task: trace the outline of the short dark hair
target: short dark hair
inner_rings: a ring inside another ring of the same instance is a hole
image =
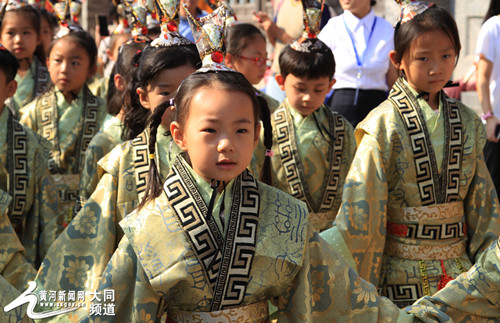
[[[284,79],[289,73],[297,77],[306,77],[310,79],[315,79],[326,76],[332,79],[335,72],[335,62],[333,54],[329,47],[319,39],[307,39],[306,41],[311,43],[310,52],[304,52],[295,50],[289,45],[282,50],[279,57],[280,72]]]
[[[19,63],[17,59],[11,52],[6,49],[0,49],[0,70],[5,74],[6,80],[7,83],[11,82],[15,77],[19,68]]]
[[[400,63],[405,52],[408,51],[411,45],[418,37],[427,32],[439,30],[449,37],[454,47],[458,59],[461,48],[460,40],[457,25],[454,19],[446,9],[433,5],[422,13],[417,15],[412,19],[402,24],[398,22],[395,28],[394,40],[394,44],[396,55],[396,62]]]

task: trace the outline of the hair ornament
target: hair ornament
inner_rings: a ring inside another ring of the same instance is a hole
[[[274,155],[274,154],[273,150],[269,149],[266,149],[265,154],[266,157],[273,157]]]
[[[312,40],[316,38],[320,31],[320,26],[321,18],[324,7],[324,0],[302,0],[303,12],[303,18],[304,28],[303,33],[301,37],[290,44],[291,48],[297,51],[308,53],[322,49],[323,47],[320,42]]]
[[[122,0],[127,12],[131,18],[133,26],[131,32],[132,37],[137,37],[141,35],[147,36],[148,32],[147,26],[147,15],[148,11],[147,6],[144,0]]]
[[[155,159],[155,155],[156,154],[153,153],[149,154],[149,158],[150,160],[154,160]]]
[[[180,0],[156,0],[157,6],[159,9],[158,13],[161,17],[161,33],[158,38],[152,41],[151,46],[157,47],[160,46],[164,47],[175,46],[188,45],[192,44],[192,42],[178,33],[179,23],[178,12],[179,10]]]
[[[54,13],[59,23],[59,29],[53,39],[58,39],[64,37],[72,32],[79,31],[83,31],[82,27],[78,25],[79,18],[81,13],[81,2],[77,0],[65,0],[53,3],[53,7]]]
[[[169,106],[174,106],[174,98],[172,98],[174,97],[170,98],[169,102]]]
[[[18,9],[25,6],[30,5],[26,0],[1,0],[1,11],[0,9],[1,14],[0,17],[3,17],[3,14],[7,11]]]
[[[202,63],[202,68],[198,70],[198,72],[221,71],[235,71],[224,65],[225,53],[226,12],[226,6],[220,6],[207,16],[195,18],[191,15],[183,3],[191,28],[192,32]]]
[[[234,10],[229,4],[230,3],[225,0],[205,0],[205,3],[209,6],[212,11],[217,9],[218,7],[222,5],[226,7],[226,26],[229,27],[236,23],[237,23],[238,18],[237,20],[236,14]]]
[[[421,2],[417,0],[395,0],[401,8],[400,20],[399,21],[401,24],[409,21],[419,14],[420,14],[435,4],[431,3]]]

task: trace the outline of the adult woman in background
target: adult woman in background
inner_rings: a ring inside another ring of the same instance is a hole
[[[393,29],[390,23],[381,17],[376,16],[372,7],[376,4],[376,0],[339,0],[344,12],[341,16],[331,18],[328,23],[322,30],[318,37],[332,49],[336,63],[336,71],[334,77],[337,82],[333,87],[334,91],[330,106],[335,111],[347,118],[354,127],[374,108],[387,98],[387,93],[397,78],[397,72],[391,65],[389,59],[389,52],[394,48],[393,41]]]
[[[500,68],[500,64],[496,63],[500,58],[500,1],[496,0],[491,0],[489,8],[485,17],[484,22],[479,34],[476,47],[476,53],[478,58],[477,65],[477,90],[483,114],[482,117],[486,125],[487,142],[484,149],[485,160],[492,178],[498,195],[500,188],[500,144],[496,129],[500,128]]]

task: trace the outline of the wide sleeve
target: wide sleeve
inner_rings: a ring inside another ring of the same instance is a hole
[[[159,311],[160,303],[160,297],[151,286],[143,268],[134,251],[132,246],[126,236],[124,236],[106,268],[102,276],[98,291],[111,290],[115,290],[115,310],[116,316],[104,316],[100,317],[100,322],[158,322],[164,311]]]
[[[39,148],[37,152],[33,155],[34,161],[33,163],[34,167],[32,177],[36,179],[33,182],[36,188],[33,197],[34,201],[27,215],[25,227],[21,240],[26,249],[26,258],[37,269],[47,253],[51,245],[63,230],[63,223],[64,213],[59,209],[60,201],[56,186],[47,168],[47,159],[43,148]]]
[[[76,202],[81,204],[76,208],[79,210],[92,194],[96,188],[99,181],[98,166],[98,162],[101,158],[105,156],[104,150],[101,145],[97,144],[92,140],[85,152],[85,160],[83,165],[83,169],[81,174],[79,186],[79,200]]]
[[[7,282],[21,292],[25,289],[27,282],[34,280],[36,272],[34,268],[25,260],[25,250],[13,228],[7,215],[6,210],[3,206],[7,206],[10,200],[7,193],[0,191],[0,274]]]
[[[472,177],[468,191],[464,199],[464,213],[466,218],[467,230],[469,239],[468,248],[469,257],[474,264],[482,253],[486,250],[490,244],[498,239],[500,232],[499,204],[497,194],[488,169],[485,162],[482,148],[486,140],[486,136],[485,129],[479,118],[475,117],[476,129],[476,158],[475,169],[472,173]]]
[[[348,246],[356,264],[360,276],[378,287],[386,235],[388,189],[385,166],[385,159],[377,142],[371,135],[365,134],[359,140],[359,144],[345,182],[341,205],[334,223]],[[327,229],[322,235],[332,246],[334,242],[329,240],[329,234]]]
[[[427,308],[432,307],[447,315],[456,322],[492,322],[498,320],[500,315],[500,241],[495,242],[488,250],[481,255],[474,266],[467,272],[462,274],[448,284],[434,295],[424,297],[418,301],[412,306],[405,309],[407,312],[417,314],[423,312]]]
[[[278,297],[278,307],[280,311],[278,322],[399,322],[412,322],[414,317],[405,313],[389,300],[378,295],[375,286],[364,280],[348,264],[336,250],[320,237],[310,226],[305,244],[302,268],[285,294]],[[445,315],[442,320],[446,321]]]
[[[116,206],[118,183],[117,177],[105,173],[95,191],[84,206],[71,222],[65,230],[52,245],[39,270],[37,277],[46,289],[57,290],[90,290],[95,289],[97,283],[121,238],[122,234],[119,228],[116,213]],[[75,273],[83,273],[78,275]]]

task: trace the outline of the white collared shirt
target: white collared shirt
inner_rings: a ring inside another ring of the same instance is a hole
[[[360,19],[347,10],[341,15],[330,19],[317,37],[330,47],[334,55],[336,66],[336,71],[334,77],[337,81],[333,88],[335,89],[346,88],[355,88],[359,85],[360,89],[380,90],[387,91],[389,90],[387,83],[386,76],[390,65],[389,53],[394,47],[393,40],[394,30],[390,23],[381,17],[376,17],[373,8],[366,16]],[[359,70],[353,45],[346,27],[351,31],[360,60],[364,58],[360,82],[356,79]],[[366,41],[368,40],[375,18],[376,23],[367,49]],[[369,51],[364,55],[365,50]]]

